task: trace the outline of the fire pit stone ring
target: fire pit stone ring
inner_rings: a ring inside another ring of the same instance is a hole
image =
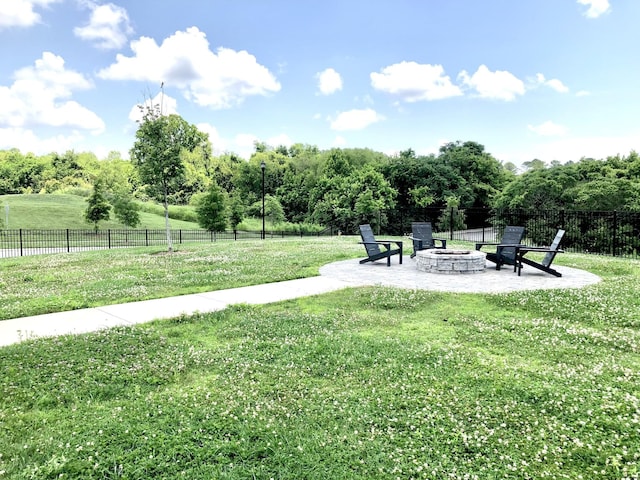
[[[449,249],[429,249],[416,252],[416,262],[418,270],[430,273],[445,274],[472,274],[483,273],[485,269],[486,259],[486,253],[475,250]]]

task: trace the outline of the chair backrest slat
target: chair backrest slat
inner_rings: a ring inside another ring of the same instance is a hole
[[[565,233],[565,230],[559,229],[552,243],[549,247],[550,251],[546,253],[541,263],[546,267],[549,267],[553,261],[556,255],[563,237]]]
[[[369,224],[359,225],[360,231],[360,235],[366,249],[368,256],[373,256],[381,253],[379,245],[375,243],[375,237],[372,230],[371,226]]]
[[[506,226],[500,244],[516,245],[521,244],[524,236],[525,227],[521,226]],[[515,260],[515,247],[507,247],[502,249],[501,255],[504,259],[508,259],[512,264]]]
[[[422,241],[422,249],[430,247],[434,245],[432,229],[432,224],[429,222],[412,222],[412,237],[416,238]],[[420,249],[420,242],[413,240],[414,250]]]

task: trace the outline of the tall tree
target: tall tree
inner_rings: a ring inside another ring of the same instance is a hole
[[[147,185],[149,195],[157,200],[162,202],[164,207],[167,241],[169,253],[173,251],[168,210],[168,199],[171,194],[180,190],[185,182],[184,174],[185,168],[181,155],[182,151],[192,152],[197,148],[208,142],[208,135],[198,130],[196,126],[190,124],[178,115],[174,114],[166,116],[162,116],[158,106],[145,108],[142,120],[136,133],[136,139],[133,147],[130,152],[131,157],[138,170],[142,183]]]
[[[98,223],[103,220],[108,220],[110,217],[111,206],[107,200],[103,190],[102,183],[99,179],[94,183],[94,188],[92,193],[87,200],[88,205],[85,214],[85,220],[89,223],[93,223],[97,234],[98,229]]]

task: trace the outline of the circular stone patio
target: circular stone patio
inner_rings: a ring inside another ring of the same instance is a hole
[[[386,260],[372,263],[360,264],[358,259],[354,259],[331,263],[320,268],[320,276],[340,280],[358,286],[372,286],[377,285],[413,289],[440,291],[478,293],[500,293],[526,290],[580,288],[600,282],[601,278],[584,270],[554,265],[555,269],[561,273],[563,277],[556,277],[528,266],[523,267],[520,278],[514,271],[512,266],[504,266],[499,272],[495,268],[495,264],[486,261],[486,270],[481,275],[443,275],[418,271],[415,260],[406,255],[403,259],[403,264],[398,264],[398,255],[392,257],[391,267],[386,267]]]

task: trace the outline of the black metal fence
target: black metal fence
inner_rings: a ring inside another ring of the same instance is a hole
[[[463,240],[475,242],[494,242],[499,240],[505,225],[520,225],[526,227],[526,243],[532,245],[549,245],[559,228],[566,230],[561,247],[566,251],[634,258],[640,258],[640,212],[604,211],[532,210],[517,209],[501,210],[479,209],[426,209],[423,216],[412,221],[432,221],[437,236],[453,240]],[[73,230],[21,230],[0,230],[0,258],[46,253],[70,252],[93,249],[104,249],[143,246],[167,245],[166,230]],[[211,232],[204,230],[171,230],[173,244],[262,239],[262,232],[237,231]],[[266,238],[328,236],[336,234],[337,230],[327,229],[318,233],[284,232],[266,231]],[[411,220],[407,219],[406,224],[389,226],[385,231],[394,235],[403,235],[411,231]]]
[[[96,249],[106,249],[130,247],[167,245],[167,234],[165,229],[151,230],[147,229],[141,230],[124,229],[120,230],[81,230],[66,229],[56,230],[37,230],[16,229],[12,230],[0,230],[0,258],[50,253],[73,252]],[[171,239],[173,244],[196,243],[208,243],[220,241],[230,241],[262,239],[262,231],[237,231],[211,232],[204,230],[188,230],[171,230]],[[334,234],[330,229],[315,233],[301,232],[265,231],[265,239],[292,237],[324,236]]]
[[[432,221],[436,231],[450,239],[477,241],[499,241],[505,225],[518,225],[527,227],[525,243],[532,245],[550,245],[558,229],[566,230],[562,243],[562,248],[567,251],[633,258],[640,258],[640,212],[616,211],[585,211],[516,209],[502,210],[478,209],[430,209],[425,211],[425,217],[416,221]]]

